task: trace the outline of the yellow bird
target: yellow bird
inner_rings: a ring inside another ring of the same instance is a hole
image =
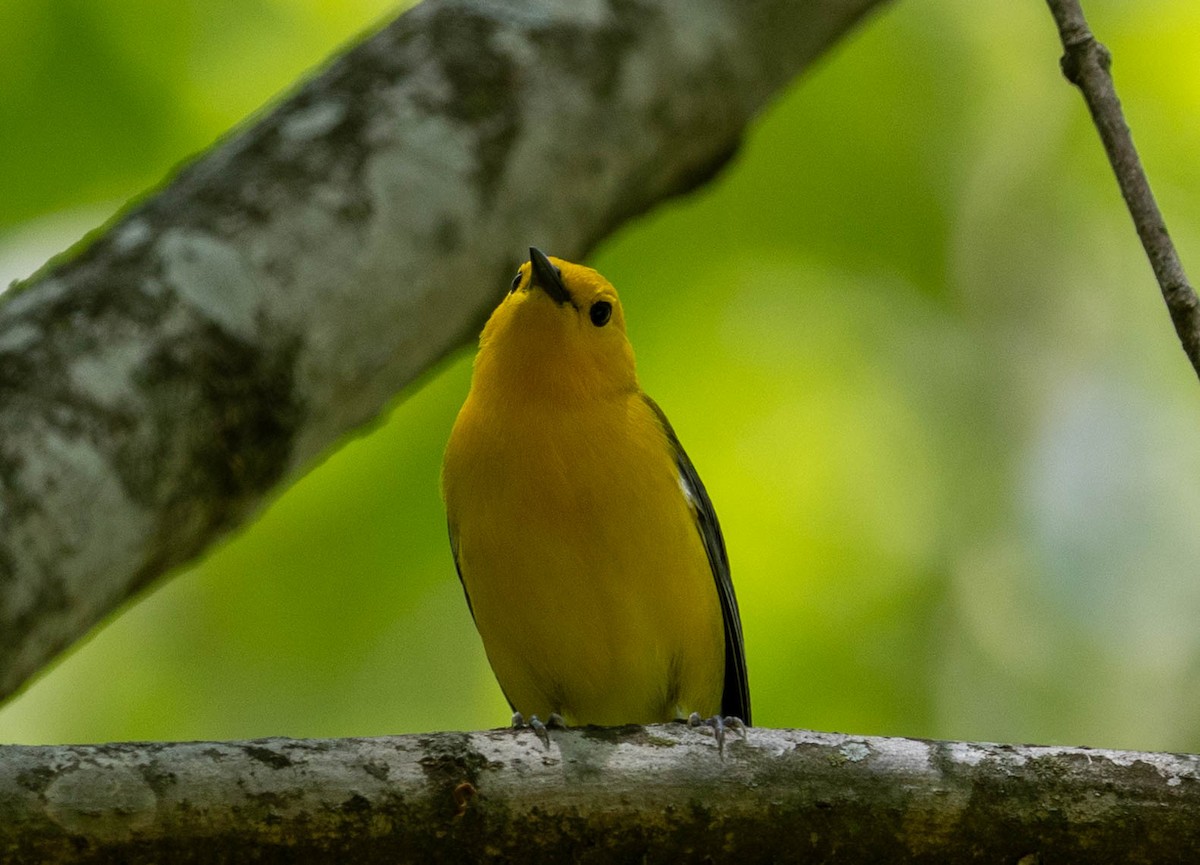
[[[569,724],[611,725],[706,719],[721,732],[721,715],[751,721],[741,625],[722,534],[708,494],[663,412],[640,388],[616,290],[596,270],[544,255],[534,247],[482,332],[469,393],[459,413],[445,452],[442,480],[452,551],[471,611],[499,685],[519,718],[558,716]]]

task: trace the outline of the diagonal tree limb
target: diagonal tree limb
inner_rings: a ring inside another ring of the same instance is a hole
[[[747,125],[768,100],[882,0],[609,0],[428,0],[337,58],[280,104],[188,165],[162,189],[107,226],[83,249],[0,295],[0,697],[7,695],[132,594],[244,522],[280,489],[446,354],[473,338],[529,244],[577,259],[629,217],[707,180],[733,153]]]
[[[1089,28],[1078,0],[1047,0],[1057,25],[1064,48],[1061,64],[1064,76],[1082,92],[1158,283],[1180,341],[1196,373],[1200,376],[1200,303],[1184,271],[1148,182],[1123,114],[1110,72],[1111,55],[1107,48],[1096,40]]]
[[[0,746],[0,850],[15,861],[58,862],[443,862],[910,862],[1190,862],[1200,847],[1200,757],[1073,748],[941,742],[752,728],[719,759],[712,739],[679,725],[554,731],[548,749],[532,733],[503,730],[366,739],[124,744],[46,747]]]

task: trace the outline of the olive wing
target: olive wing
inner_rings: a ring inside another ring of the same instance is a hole
[[[656,415],[669,442],[679,471],[681,484],[689,499],[698,530],[704,545],[719,597],[723,620],[725,643],[725,675],[721,706],[722,715],[740,718],[748,727],[751,723],[751,709],[742,630],[738,605],[731,577],[729,563],[721,529],[713,505],[695,468],[662,410],[651,398],[643,394],[643,398]]]

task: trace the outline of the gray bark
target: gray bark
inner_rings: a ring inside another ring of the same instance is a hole
[[[0,297],[0,697],[7,695],[122,601],[237,526],[344,436],[370,419],[406,384],[474,336],[530,244],[575,259],[628,218],[709,178],[731,156],[750,118],[781,88],[881,0],[428,0],[335,60],[271,111],[220,143],[77,250]]]
[[[720,757],[711,736],[678,725],[555,731],[548,749],[529,731],[444,733],[372,739],[32,747],[0,747],[0,854],[20,861],[163,862],[277,861],[430,862],[502,861],[657,862],[985,862],[990,863],[1191,862],[1200,846],[1200,757],[1067,748],[939,742],[752,728]]]

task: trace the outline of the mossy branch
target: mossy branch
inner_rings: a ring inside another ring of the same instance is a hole
[[[720,758],[712,738],[678,725],[554,731],[548,750],[532,732],[503,730],[361,739],[36,747],[0,746],[0,849],[12,862],[352,862],[361,863],[510,861],[775,863],[980,862],[1185,862],[1200,848],[1200,757],[1067,748],[997,745],[865,737],[753,728]]]

